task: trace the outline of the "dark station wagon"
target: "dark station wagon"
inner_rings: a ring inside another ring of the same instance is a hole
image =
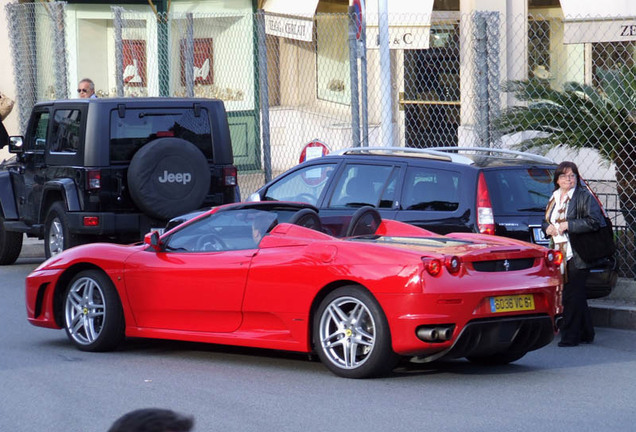
[[[393,147],[361,147],[341,151],[307,161],[278,176],[249,197],[250,201],[297,201],[310,203],[318,208],[325,227],[335,235],[344,235],[340,224],[330,224],[329,220],[340,221],[343,215],[351,215],[361,206],[374,206],[384,218],[406,222],[442,234],[453,232],[472,232],[498,235],[547,246],[548,241],[540,228],[546,205],[554,189],[552,181],[557,164],[545,157],[518,151],[484,148],[439,147],[424,149]],[[597,297],[608,294],[617,279],[614,271],[604,268],[591,272],[589,297]]]

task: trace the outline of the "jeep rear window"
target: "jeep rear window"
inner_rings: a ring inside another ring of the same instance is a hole
[[[125,109],[123,119],[119,115],[119,110],[111,110],[110,125],[110,158],[113,163],[130,161],[136,152],[146,144],[158,138],[171,137],[181,138],[194,144],[203,152],[207,159],[213,159],[212,142],[208,111],[202,107],[197,117],[193,109],[175,108],[163,109]]]
[[[545,168],[519,168],[514,169],[488,170],[484,172],[494,212],[498,214],[508,214],[520,212],[544,212],[548,201],[554,189],[553,180],[553,170]]]

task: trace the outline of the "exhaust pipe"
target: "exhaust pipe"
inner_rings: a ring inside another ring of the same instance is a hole
[[[454,325],[450,324],[452,325],[448,325],[437,327],[426,327],[424,326],[417,329],[416,334],[419,339],[426,342],[444,342],[450,340],[452,337],[454,329]]]
[[[417,330],[417,336],[422,340],[428,342],[434,342],[438,341],[439,336],[436,328],[428,328],[422,327]]]
[[[449,326],[450,327],[441,327],[434,329],[437,331],[439,340],[444,341],[451,339],[453,333],[453,329]]]

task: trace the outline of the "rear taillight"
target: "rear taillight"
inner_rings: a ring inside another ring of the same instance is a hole
[[[480,173],[478,181],[477,200],[477,222],[480,233],[494,235],[495,233],[494,216],[491,201],[489,195],[488,188],[483,173]]]
[[[455,256],[448,256],[443,259],[433,258],[427,257],[423,258],[424,268],[427,273],[432,276],[438,276],[442,271],[445,266],[450,275],[457,275],[461,268],[461,261],[459,257]]]
[[[432,258],[428,258],[424,259],[424,265],[425,269],[429,275],[434,276],[436,276],[440,274],[442,269],[442,263],[440,259]]]
[[[545,260],[548,265],[548,266],[557,267],[561,265],[563,261],[563,254],[562,252],[558,250],[548,249],[545,253]]]
[[[454,275],[458,273],[461,267],[461,260],[456,256],[450,256],[445,258],[445,266],[449,272],[449,273]]]
[[[224,167],[223,170],[223,180],[224,186],[236,186],[237,184],[237,171],[236,167],[232,166],[228,167]]]
[[[91,169],[86,171],[86,186],[87,190],[97,190],[101,188],[101,171],[97,169]]]

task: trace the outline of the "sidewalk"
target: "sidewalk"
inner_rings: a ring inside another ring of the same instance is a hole
[[[591,310],[595,326],[623,329],[636,330],[636,280],[624,278],[619,278],[616,286],[610,296],[601,299],[587,300]],[[25,237],[22,251],[20,257],[25,258],[42,258],[44,261],[44,249],[43,240],[34,239]]]

